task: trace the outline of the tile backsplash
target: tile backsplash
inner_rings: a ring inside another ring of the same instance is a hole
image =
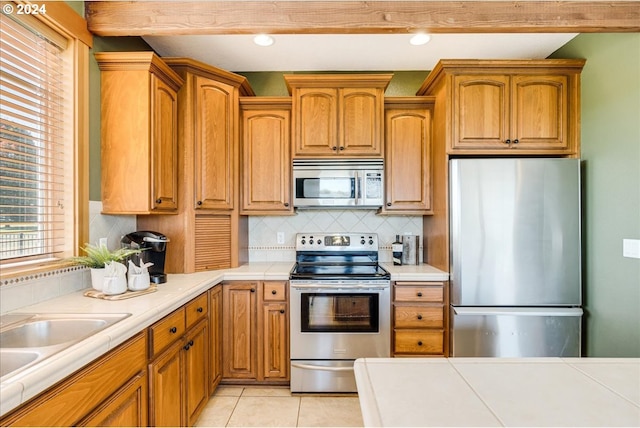
[[[0,282],[0,315],[14,310],[90,287],[90,275],[89,270],[81,267],[70,267],[52,271],[28,275],[24,277],[7,279]],[[136,216],[118,216],[101,214],[102,205],[101,201],[89,201],[89,242],[97,245],[99,238],[107,238],[107,245],[111,250],[120,247],[120,240],[123,235],[136,230]]]
[[[249,262],[295,262],[295,235],[299,232],[303,233],[332,232],[377,233],[380,241],[380,261],[391,262],[391,244],[395,239],[396,234],[421,235],[420,252],[422,262],[422,216],[386,216],[378,215],[372,210],[302,210],[291,216],[249,216]],[[90,275],[88,269],[77,267],[72,267],[0,281],[0,315],[17,309],[90,287]],[[100,238],[107,238],[108,248],[113,249],[120,247],[120,240],[123,235],[136,230],[136,216],[106,215],[101,214],[102,205],[101,201],[90,201],[89,206],[90,221],[89,242],[96,244]],[[277,236],[280,231],[284,236],[284,243],[278,243]]]
[[[422,262],[422,216],[397,216],[377,215],[375,210],[300,210],[293,216],[249,216],[249,261],[254,262],[282,262],[295,261],[295,233],[330,233],[334,232],[377,233],[379,237],[380,247],[380,261],[385,262],[391,262],[391,245],[395,238],[396,234],[402,235],[406,234],[417,235],[421,236],[420,251]],[[284,236],[284,243],[277,243],[277,232],[282,232]]]

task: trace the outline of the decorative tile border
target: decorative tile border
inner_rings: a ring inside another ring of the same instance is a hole
[[[82,266],[70,266],[54,270],[40,272],[23,276],[9,278],[4,280],[0,281],[0,286],[7,285],[14,285],[30,281],[42,279],[48,277],[53,277],[58,275],[81,270],[85,270],[86,268]]]

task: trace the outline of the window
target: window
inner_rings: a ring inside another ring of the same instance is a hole
[[[37,265],[41,268],[50,262],[76,254],[80,241],[86,234],[86,212],[87,196],[82,194],[87,185],[79,185],[82,179],[86,180],[86,137],[83,132],[86,128],[86,90],[81,87],[86,78],[88,47],[69,34],[42,9],[43,13],[40,17],[0,13],[0,259],[3,269],[21,266]],[[54,13],[72,14],[83,22],[82,18],[63,4],[54,6]]]

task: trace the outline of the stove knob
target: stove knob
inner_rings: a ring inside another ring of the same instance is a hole
[[[317,241],[318,246],[319,245],[323,242],[319,239]]]
[[[305,239],[302,239],[301,242],[302,246],[303,245],[306,243]]]
[[[313,245],[314,243],[313,239],[310,239],[309,242],[310,245]]]
[[[373,245],[374,243],[374,242],[371,238],[369,241],[369,245]]]
[[[367,242],[363,239],[360,241],[361,245],[363,245]]]

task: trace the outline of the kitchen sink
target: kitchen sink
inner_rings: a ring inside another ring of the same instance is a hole
[[[0,349],[0,378],[4,377],[7,374],[11,373],[29,365],[39,358],[41,354],[34,351]]]
[[[0,379],[10,374],[14,374],[51,356],[130,316],[130,314],[12,314],[0,317]]]

